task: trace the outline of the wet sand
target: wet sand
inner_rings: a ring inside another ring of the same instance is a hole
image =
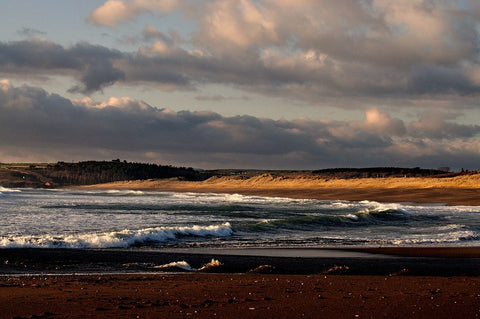
[[[451,318],[455,317],[472,318],[480,314],[480,248],[436,248],[314,249],[298,249],[206,250],[201,251],[172,249],[144,251],[124,250],[5,249],[0,251],[0,318],[81,318],[90,317],[113,318],[301,318],[383,318]],[[214,258],[223,265],[200,272],[183,272],[177,268],[160,269],[156,266],[176,261],[186,261],[196,270]]]
[[[318,275],[209,274],[164,274],[160,275],[109,275],[6,277],[0,278],[0,318],[7,318],[292,318],[474,318],[479,315],[480,295],[480,277],[430,277]]]

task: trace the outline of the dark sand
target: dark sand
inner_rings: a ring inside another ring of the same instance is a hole
[[[480,277],[443,277],[310,275],[216,274],[161,274],[155,275],[111,275],[6,277],[0,278],[0,318],[220,318],[476,318],[480,313]]]
[[[259,250],[227,251],[204,250],[201,255],[187,251],[79,250],[44,249],[10,249],[0,250],[0,296],[0,318],[84,318],[88,317],[115,318],[293,318],[474,318],[480,314],[480,248],[390,248],[386,249],[329,250],[309,249],[292,249],[265,251],[264,256]],[[224,265],[202,272],[182,273],[177,269],[158,270],[155,266],[175,261],[185,260],[196,269],[209,262],[214,257]]]

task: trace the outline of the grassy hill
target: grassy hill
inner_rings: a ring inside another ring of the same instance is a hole
[[[204,179],[203,173],[197,171],[192,168],[165,166],[153,164],[139,163],[131,163],[124,161],[114,160],[112,161],[89,161],[74,163],[67,163],[63,162],[53,163],[31,163],[9,164],[0,164],[0,185],[6,187],[56,187],[76,185],[85,185],[127,180],[152,179],[159,179],[176,177],[183,180],[197,180]]]
[[[295,178],[334,179],[374,178],[397,177],[450,177],[467,173],[447,173],[443,170],[412,168],[382,167],[364,168],[337,168],[308,171],[280,170],[249,170],[235,169],[205,170],[199,171],[192,168],[179,167],[142,163],[134,163],[117,160],[111,161],[87,161],[75,163],[60,162],[56,163],[20,163],[0,164],[0,186],[7,187],[29,187],[33,188],[44,187],[58,187],[78,185],[88,185],[121,181],[175,178],[187,181],[203,181],[213,176],[222,177],[234,177],[238,179],[248,179],[266,174],[276,178]]]

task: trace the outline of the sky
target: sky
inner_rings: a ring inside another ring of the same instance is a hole
[[[42,0],[0,1],[0,162],[48,162],[116,159],[201,168],[318,169],[323,168],[388,166],[465,169],[480,169],[480,3],[476,0],[449,1],[439,0],[157,0]]]

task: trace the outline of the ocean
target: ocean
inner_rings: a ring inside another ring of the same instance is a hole
[[[127,248],[138,249],[207,247],[212,248],[261,248],[367,246],[478,246],[480,242],[480,206],[448,206],[441,204],[383,203],[368,201],[353,202],[336,200],[319,200],[203,193],[149,192],[121,190],[100,191],[78,190],[11,189],[0,187],[0,248]]]

